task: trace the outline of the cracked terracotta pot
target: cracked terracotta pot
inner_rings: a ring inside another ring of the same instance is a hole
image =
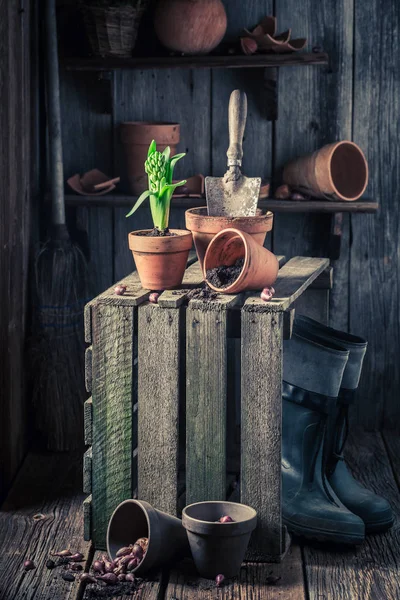
[[[173,289],[181,285],[183,278],[190,250],[192,246],[192,236],[191,231],[170,229],[171,236],[160,236],[154,237],[147,235],[152,230],[140,230],[129,233],[129,247],[132,252],[142,287],[151,290],[160,290]]]
[[[171,152],[171,156],[175,155],[180,137],[180,125],[176,123],[158,122],[123,122],[120,127],[120,134],[126,158],[127,173],[131,191],[133,195],[139,195],[147,189],[147,176],[145,172],[144,164],[146,160],[149,146],[153,139],[157,141],[157,150],[161,152],[168,146],[170,146]]]
[[[235,228],[250,234],[259,245],[263,246],[268,231],[271,231],[273,224],[273,213],[269,211],[264,213],[259,208],[255,217],[227,217],[207,216],[207,207],[198,207],[186,211],[185,216],[185,222],[186,226],[192,233],[197,254],[201,267],[203,267],[203,261],[208,245],[216,234],[226,228]]]
[[[317,198],[324,199],[347,201],[354,201],[361,197],[368,185],[368,164],[362,151],[355,143],[348,141],[340,141],[325,146],[311,154],[300,157],[285,165],[283,173],[283,181],[293,188]]]
[[[206,281],[210,288],[218,292],[229,294],[236,294],[244,291],[257,290],[272,286],[277,278],[279,267],[279,262],[274,254],[262,246],[249,234],[234,228],[229,228],[221,231],[213,238],[208,247],[204,259],[204,273],[219,266],[233,266],[238,259],[245,259],[241,272],[234,282],[223,288],[219,288]]]

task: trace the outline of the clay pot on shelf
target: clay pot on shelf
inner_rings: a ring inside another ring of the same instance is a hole
[[[128,237],[129,241],[129,248],[131,249],[142,286],[144,289],[155,290],[160,290],[173,289],[181,285],[183,278],[188,258],[189,252],[192,246],[192,236],[191,231],[171,229],[170,232],[176,235],[153,237],[144,235],[152,230],[144,230],[131,232]]]
[[[207,216],[207,207],[198,207],[186,211],[185,216],[185,223],[187,228],[192,232],[195,246],[200,266],[203,267],[203,262],[205,253],[210,242],[217,233],[227,228],[235,228],[250,234],[259,245],[263,246],[267,232],[272,231],[273,221],[273,213],[269,211],[263,214],[259,208],[255,217],[223,217]]]
[[[157,150],[162,151],[168,146],[170,146],[172,156],[176,154],[178,144],[180,137],[180,125],[176,123],[156,122],[123,122],[120,127],[120,131],[121,141],[123,145],[126,159],[127,173],[132,195],[139,195],[147,189],[147,176],[145,172],[144,165],[146,159],[149,146],[153,139],[157,141]]]
[[[206,279],[207,284],[215,291],[228,294],[234,294],[250,290],[259,290],[273,285],[277,279],[279,264],[275,255],[267,249],[262,246],[249,234],[234,228],[229,228],[221,231],[213,238],[208,247],[204,259],[203,269],[206,276],[208,270],[223,266],[233,266],[238,259],[245,259],[238,278],[227,286],[219,288],[212,284]]]
[[[344,201],[354,201],[361,197],[368,185],[368,164],[362,151],[355,143],[348,141],[342,141],[335,143],[329,144],[311,154],[300,157],[285,165],[283,173],[283,181],[290,186],[315,198]]]
[[[148,4],[148,0],[136,0],[130,4],[118,6],[108,6],[101,2],[97,3],[88,1],[83,3],[81,8],[87,34],[93,54],[97,56],[130,57],[135,44],[139,25],[144,11]]]
[[[184,508],[182,515],[182,523],[186,530],[194,562],[199,574],[205,578],[214,579],[219,574],[223,574],[227,578],[238,576],[251,535],[257,524],[257,513],[253,508],[242,504],[224,501],[208,501],[192,504]],[[219,519],[225,515],[229,515],[235,522],[220,523]]]
[[[149,544],[145,557],[142,561],[132,572],[141,575],[177,558],[190,555],[190,551],[186,533],[181,520],[175,517],[154,508],[148,503],[144,501],[131,499],[123,502],[117,507],[110,519],[107,532],[107,551],[110,558],[114,560],[119,549],[134,544],[137,539],[144,537],[148,538]]]
[[[227,26],[227,18],[224,6],[221,0],[158,0],[155,10],[154,19],[154,25],[157,36],[162,44],[171,50],[188,54],[206,54],[213,50],[221,41],[225,34]]]

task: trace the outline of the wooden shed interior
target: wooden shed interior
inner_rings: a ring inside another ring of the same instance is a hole
[[[126,239],[130,230],[148,226],[150,213],[146,202],[131,220],[125,217],[134,200],[129,190],[119,128],[122,121],[169,121],[181,124],[180,151],[188,154],[177,170],[179,178],[199,174],[220,176],[225,172],[228,141],[227,108],[231,91],[240,87],[248,96],[248,114],[244,145],[244,173],[271,181],[272,191],[282,182],[282,166],[290,159],[337,140],[353,140],[363,149],[369,165],[369,185],[362,200],[344,207],[333,202],[282,202],[270,196],[259,205],[274,211],[274,227],[265,244],[277,255],[331,258],[333,285],[330,296],[330,325],[368,339],[368,349],[352,417],[351,464],[360,479],[386,495],[400,515],[399,491],[400,355],[400,211],[398,199],[400,176],[400,69],[400,4],[395,0],[307,0],[301,3],[296,0],[224,0],[229,24],[224,42],[226,51],[235,44],[244,27],[253,27],[264,15],[275,14],[281,31],[290,28],[308,39],[307,55],[236,57],[232,55],[193,57],[165,55],[161,58],[148,11],[140,27],[136,59],[94,59],[90,57],[76,0],[58,0],[58,21],[64,178],[96,168],[122,180],[111,194],[97,197],[77,196],[65,185],[68,226],[90,260],[90,300],[133,271],[134,264]],[[0,546],[41,545],[47,536],[59,536],[61,545],[71,540],[92,560],[94,548],[82,539],[80,459],[77,455],[42,455],[32,428],[29,351],[35,252],[46,235],[49,214],[45,85],[44,79],[43,8],[40,0],[0,0],[0,181],[0,285],[3,295],[0,305],[0,499],[3,503],[0,522],[5,534]],[[346,555],[297,543],[293,544],[282,580],[282,599],[400,599],[398,583],[399,553],[398,524],[388,537],[372,537],[362,550]],[[213,598],[208,588],[192,588],[178,571],[173,571],[145,587],[142,598]],[[274,591],[256,587],[270,574],[251,566],[223,597],[247,597],[248,590],[259,589],[259,598],[275,598]],[[0,586],[0,599],[34,598],[21,582],[26,595],[18,595],[13,578],[18,569],[9,558],[4,562],[9,572]],[[171,226],[185,228],[185,209],[205,204],[205,199],[175,198],[172,205]],[[64,583],[55,584],[56,598],[89,598],[77,584],[67,593]],[[41,582],[37,598],[47,599],[46,582]],[[34,519],[47,524],[35,538]],[[9,524],[10,512],[15,514],[15,528]],[[54,523],[42,517],[54,513]]]

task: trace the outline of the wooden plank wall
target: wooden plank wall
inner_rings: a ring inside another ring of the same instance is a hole
[[[370,429],[396,426],[400,412],[398,397],[400,377],[396,358],[400,351],[399,306],[399,210],[396,196],[400,162],[398,154],[400,86],[396,61],[399,48],[399,4],[394,0],[386,0],[363,3],[352,0],[310,0],[300,3],[295,0],[274,3],[270,0],[226,0],[229,23],[228,37],[232,39],[239,34],[243,26],[251,26],[275,8],[279,31],[291,27],[296,37],[307,36],[310,47],[321,46],[331,57],[330,67],[284,68],[279,74],[279,117],[277,123],[266,122],[262,70],[121,71],[112,76],[113,100],[109,103],[107,84],[95,74],[62,73],[65,173],[69,175],[96,167],[124,178],[119,191],[127,190],[118,130],[119,123],[124,120],[157,119],[178,121],[181,125],[181,149],[189,154],[179,165],[179,174],[210,173],[223,175],[227,143],[227,105],[231,90],[240,86],[248,93],[249,111],[244,146],[244,170],[250,175],[275,176],[278,182],[281,166],[290,158],[339,139],[353,139],[365,150],[370,166],[370,183],[367,192],[381,203],[379,215],[345,215],[341,258],[334,263],[334,288],[331,298],[331,324],[367,337],[370,342],[356,412],[358,422]],[[79,210],[79,223],[88,230],[96,293],[134,268],[126,237],[127,231],[150,224],[149,208],[143,206],[134,219],[125,220],[125,209],[96,208]],[[276,214],[274,232],[266,241],[277,254],[326,256],[328,249],[330,217],[325,215]],[[172,226],[184,224],[184,209],[175,209],[172,214]]]
[[[0,289],[2,294],[0,305],[0,498],[4,495],[24,455],[26,442],[26,408],[24,400],[24,346],[27,290],[30,202],[30,3],[23,0],[0,0],[0,95],[1,101],[0,124]]]

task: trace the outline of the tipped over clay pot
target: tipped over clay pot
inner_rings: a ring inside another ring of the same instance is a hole
[[[206,207],[191,208],[185,212],[185,223],[188,230],[192,231],[195,246],[200,266],[203,267],[203,261],[208,245],[217,233],[227,228],[235,228],[250,234],[259,245],[263,246],[267,232],[272,231],[273,221],[273,213],[269,211],[265,213],[258,209],[256,216],[252,217],[226,217],[208,216]]]
[[[143,191],[147,189],[148,181],[144,166],[148,151],[149,146],[153,139],[157,141],[157,150],[161,152],[168,146],[170,146],[171,152],[171,156],[175,155],[180,137],[180,125],[176,123],[158,122],[123,122],[120,127],[120,134],[126,158],[127,173],[132,195],[140,195]]]
[[[239,573],[251,535],[257,524],[257,512],[252,508],[242,504],[224,501],[207,501],[189,505],[182,511],[182,524],[186,528],[192,554],[197,570],[202,577],[213,579],[219,574],[223,574],[225,578],[235,577]],[[219,522],[219,518],[226,515],[230,516],[234,522],[223,523]]]
[[[131,499],[123,502],[116,508],[109,521],[107,533],[107,551],[110,558],[114,560],[119,549],[133,544],[140,538],[144,537],[149,539],[147,551],[143,560],[132,572],[142,575],[152,569],[184,556],[190,556],[190,551],[186,533],[181,520],[175,517],[154,508],[148,503],[144,501]]]
[[[329,144],[311,154],[300,157],[285,165],[283,173],[283,181],[291,187],[317,198],[347,201],[354,201],[361,197],[368,185],[368,164],[362,151],[355,143],[348,141],[342,141],[335,143]]]
[[[278,261],[274,254],[259,244],[249,234],[234,228],[230,228],[219,232],[212,240],[207,249],[204,259],[204,270],[207,284],[215,291],[228,294],[234,294],[250,290],[259,290],[273,285],[277,278],[279,267]],[[207,280],[207,271],[222,266],[233,266],[238,259],[245,259],[239,275],[236,280],[224,287],[217,287]]]
[[[129,247],[132,251],[141,284],[144,289],[157,290],[162,290],[173,289],[179,286],[182,282],[188,258],[189,252],[192,246],[192,236],[191,231],[170,229],[171,236],[166,236],[152,237],[144,234],[151,232],[151,230],[144,230],[131,232],[128,237],[129,241]]]

